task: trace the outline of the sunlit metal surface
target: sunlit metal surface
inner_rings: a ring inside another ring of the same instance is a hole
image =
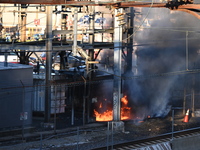
[[[71,6],[86,6],[84,5],[91,6],[111,6],[114,8],[118,8],[135,7],[152,7],[163,8],[167,8],[171,9],[171,8],[175,9],[200,9],[200,4],[190,4],[179,5],[179,3],[177,7],[177,4],[171,4],[170,5],[167,3],[144,2],[132,1],[115,1],[111,2],[109,1],[105,2],[99,1],[98,2],[94,1],[77,1],[55,0],[33,0],[35,1],[29,0],[1,0],[0,3],[5,3],[22,4],[50,4],[52,5],[59,4]],[[171,5],[175,5],[175,7],[173,8],[173,6]]]

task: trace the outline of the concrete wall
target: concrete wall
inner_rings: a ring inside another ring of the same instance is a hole
[[[194,136],[181,138],[175,139],[172,141],[172,150],[200,150],[200,135],[196,135]]]

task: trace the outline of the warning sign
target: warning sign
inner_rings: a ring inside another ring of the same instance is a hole
[[[21,112],[20,115],[20,120],[27,120],[28,116],[28,112]]]

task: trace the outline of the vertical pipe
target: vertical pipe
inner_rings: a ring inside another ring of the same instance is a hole
[[[21,10],[25,12],[22,12],[21,15],[21,42],[25,42],[26,40],[26,15],[27,15],[25,11],[26,11],[26,9],[24,8]]]
[[[104,33],[102,33],[102,43],[104,38]],[[102,14],[102,22],[103,20],[104,15],[103,17],[103,11]],[[102,27],[103,30],[103,21],[101,25]]]
[[[56,134],[56,117],[57,103],[57,87],[55,84],[54,88],[55,92],[54,101],[54,112],[55,110],[54,115],[54,134]]]
[[[26,10],[26,6],[25,5],[27,4],[21,4],[21,12],[22,10],[21,15],[21,30],[20,34],[21,32],[20,38],[21,36],[21,42],[25,42],[26,40],[26,15],[27,17]],[[26,60],[26,55],[25,51],[21,51],[20,54],[20,64],[26,64],[27,63]]]
[[[0,38],[2,38],[2,34],[3,26],[3,12],[0,12]],[[1,10],[1,9],[0,8],[0,10]]]
[[[90,48],[88,54],[90,58],[90,61],[93,61],[94,59],[94,37],[95,39],[94,34],[94,30],[95,26],[94,25],[94,21],[95,13],[94,6],[89,6],[89,29],[92,30],[92,33],[89,34],[89,44],[90,44],[92,48]],[[86,101],[87,105],[87,114],[88,116],[87,117],[89,122],[89,115],[91,111],[91,98],[88,96],[90,96],[90,92],[93,92],[90,90],[93,90],[92,86],[94,86],[89,82],[88,86],[87,87],[87,92],[86,90],[87,97]],[[87,63],[87,74],[90,68],[91,69],[91,73],[88,75],[89,81],[93,78],[94,74],[94,64],[88,64],[88,60],[86,63]]]
[[[74,103],[75,99],[75,94],[76,86],[74,84],[73,86],[72,95],[73,93],[72,100],[73,110],[72,111],[72,115],[73,119],[72,117],[73,121],[72,123],[74,124],[74,118],[75,114],[74,116],[75,110],[74,105],[75,101]],[[74,77],[74,83],[76,81],[76,77]]]
[[[36,7],[36,20],[38,20],[38,7]],[[35,34],[38,34],[38,24],[36,24],[36,30]],[[31,33],[32,33],[32,32],[31,31]]]
[[[132,37],[133,33],[133,29],[134,23],[133,25],[134,17],[134,10],[131,6],[129,9],[129,11],[130,13],[128,17],[129,29],[127,38],[128,36],[129,38],[127,40],[128,45],[127,52],[126,61],[127,65],[124,71],[126,73],[131,73],[131,77],[132,75],[133,71],[132,73],[133,63],[132,65],[133,59],[133,36]]]
[[[45,122],[49,122],[50,118],[51,104],[51,85],[50,87],[51,79],[52,62],[52,6],[48,5],[46,11],[46,20],[47,18],[46,25],[46,39],[47,37],[46,44],[46,62],[45,79]]]
[[[71,121],[71,125],[74,125],[74,110],[75,112],[74,108],[74,104],[75,90],[75,85],[73,85],[73,88],[71,94],[70,92],[71,96],[72,104],[72,108]]]
[[[186,31],[186,70],[188,70],[188,31]]]
[[[74,10],[74,19],[73,32],[73,55],[76,56],[77,54],[77,27],[78,15],[78,11],[76,7]]]
[[[18,41],[21,41],[20,36],[21,31],[20,33],[21,27],[21,11],[20,4],[18,4],[18,24],[17,28],[18,36]]]
[[[62,18],[61,23],[61,28],[62,30],[66,30],[67,16],[67,14],[63,13],[61,14]],[[66,34],[62,35],[64,34],[61,34],[61,41],[65,41],[66,39]]]
[[[108,122],[107,125],[107,150],[109,150],[109,130],[110,126],[109,128],[110,122]]]
[[[112,140],[111,146],[111,150],[113,150],[113,120],[112,122],[112,128],[111,132]]]
[[[84,81],[84,88],[83,101],[83,125],[85,125],[85,117],[86,103],[86,81],[84,77],[82,75],[82,77]]]
[[[172,109],[172,141],[174,137],[174,109]]]
[[[186,89],[184,87],[184,91],[183,102],[183,115],[185,115],[186,111],[185,113],[186,101]]]
[[[194,99],[195,92],[193,88],[192,89],[192,117],[195,117],[194,113],[195,109],[195,107],[194,109],[195,105],[194,102],[195,104]]]

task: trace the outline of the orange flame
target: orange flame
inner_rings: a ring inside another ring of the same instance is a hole
[[[127,105],[128,103],[127,96],[125,94],[125,96],[121,98],[121,100],[122,104]]]
[[[128,101],[127,96],[125,96],[121,98],[121,103],[122,101],[121,108],[121,120],[124,120],[131,119],[131,108],[126,105],[128,105]],[[102,113],[100,113],[96,110],[94,110],[94,114],[96,118],[96,121],[112,121],[113,119],[113,110],[107,110]],[[100,102],[99,108],[103,108],[102,102],[101,104]]]
[[[101,113],[98,113],[95,109],[94,112],[96,117],[96,121],[109,121],[113,120],[113,111],[106,110],[106,111],[100,114]]]

